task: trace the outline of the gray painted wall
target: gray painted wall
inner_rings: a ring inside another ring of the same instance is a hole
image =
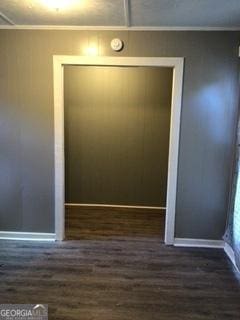
[[[229,184],[238,101],[238,78],[239,68],[238,51],[240,32],[163,32],[45,31],[1,30],[0,35],[0,188],[0,222],[1,230],[8,230],[49,232],[54,231],[54,151],[52,54],[83,54],[87,44],[97,43],[99,55],[130,56],[185,56],[185,64],[180,145],[176,216],[176,237],[183,237],[220,239],[223,233],[226,217]],[[112,52],[108,44],[113,37],[121,37],[125,43],[125,49],[119,53]]]
[[[168,164],[168,156],[170,121],[172,82],[172,68],[100,67],[91,67],[67,66],[64,73],[65,121],[65,173],[66,203],[94,203],[130,205],[166,206],[166,195]]]

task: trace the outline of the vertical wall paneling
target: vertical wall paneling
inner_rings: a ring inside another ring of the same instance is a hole
[[[171,102],[172,82],[172,68],[144,67],[95,67],[65,66],[64,74],[65,120],[65,157],[66,179],[66,203],[97,203],[131,205],[158,206],[164,207],[166,203],[166,194]]]
[[[238,52],[240,32],[177,32],[163,31],[159,32],[92,31],[0,30],[0,149],[0,226],[3,231],[54,232],[54,129],[53,106],[53,78],[52,55],[84,55],[88,40],[97,37],[99,54],[108,56],[185,57],[184,79],[178,173],[177,201],[176,206],[176,237],[183,238],[221,239],[225,226],[227,207],[230,172],[232,161],[233,144],[237,118],[239,83],[238,85],[239,63]],[[120,37],[125,43],[124,50],[118,53],[111,51],[110,42],[113,37]]]

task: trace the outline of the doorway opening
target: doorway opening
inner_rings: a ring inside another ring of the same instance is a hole
[[[118,236],[125,232],[138,235],[142,233],[141,226],[149,222],[148,233],[155,235],[163,224],[164,213],[166,209],[165,244],[174,244],[174,232],[177,174],[183,66],[183,58],[122,58],[100,57],[54,56],[55,156],[55,210],[56,240],[65,239],[65,230],[68,238],[77,238],[77,233],[83,233],[80,238],[84,238],[84,230],[91,231],[94,238],[97,229]],[[65,196],[67,204],[65,213]]]

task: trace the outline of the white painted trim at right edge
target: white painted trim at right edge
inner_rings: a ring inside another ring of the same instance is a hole
[[[229,258],[238,272],[240,272],[240,271],[237,266],[236,263],[234,252],[230,245],[229,244],[225,242],[224,249],[224,250],[226,254]]]
[[[174,244],[175,220],[176,203],[177,187],[178,165],[179,142],[180,136],[181,109],[182,99],[183,77],[184,58],[178,58],[175,63],[173,71],[173,85],[172,94],[171,115],[170,126],[169,149],[168,174],[167,189],[166,211],[165,232],[165,243],[168,245]]]
[[[181,247],[193,247],[212,248],[224,248],[225,242],[221,240],[217,240],[201,239],[182,238],[175,238],[174,241],[174,246]]]

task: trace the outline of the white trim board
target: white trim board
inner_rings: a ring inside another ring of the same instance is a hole
[[[56,237],[55,233],[46,233],[28,232],[14,232],[4,231],[0,231],[0,239],[9,240],[21,240],[40,241],[55,241]]]
[[[179,247],[184,247],[207,248],[224,248],[225,242],[221,240],[202,239],[181,238],[180,238],[175,238],[174,241],[174,246]]]
[[[65,203],[65,206],[71,206],[92,207],[102,207],[123,208],[142,209],[159,210],[166,210],[166,207],[148,206],[143,206],[137,205],[139,206],[127,205],[121,205],[103,204],[97,204],[79,203]]]
[[[165,244],[174,244],[175,214],[177,181],[178,159],[180,127],[182,94],[184,57],[123,57],[101,56],[94,57],[86,56],[53,56],[54,93],[54,132],[55,142],[54,146],[55,150],[55,231],[57,240],[63,240],[65,232],[65,212],[64,204],[65,200],[64,161],[64,89],[63,85],[64,81],[63,71],[65,65],[96,66],[129,66],[162,67],[168,67],[173,68],[173,83],[172,92],[171,115],[170,127],[169,150],[168,173],[167,192],[166,211]]]
[[[68,30],[91,31],[240,31],[240,26],[225,27],[221,26],[217,27],[205,26],[194,26],[196,27],[190,26],[151,26],[86,26],[56,25],[13,25],[0,25],[0,29],[17,30]]]
[[[235,255],[233,250],[229,244],[225,242],[224,249],[225,252],[228,257],[238,272],[240,272],[240,271],[237,266],[236,264]]]

